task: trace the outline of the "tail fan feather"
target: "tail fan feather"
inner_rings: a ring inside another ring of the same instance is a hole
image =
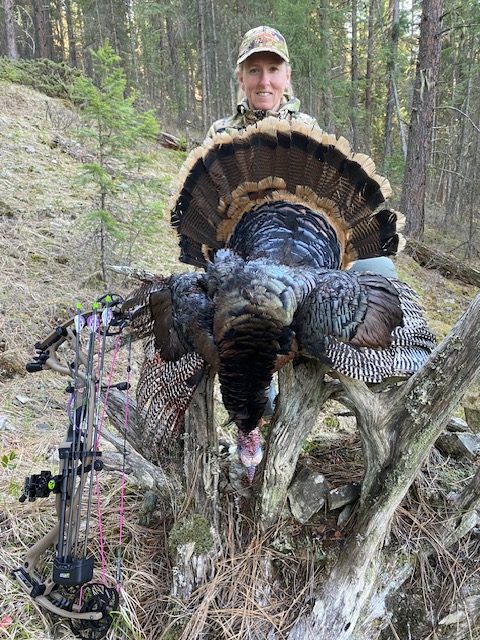
[[[230,237],[245,214],[263,204],[281,200],[293,202],[312,211],[333,225],[338,236],[346,239],[341,249],[342,255],[341,264],[344,268],[354,259],[368,255],[390,255],[396,252],[400,245],[397,229],[398,214],[388,209],[385,199],[391,194],[388,181],[375,173],[375,165],[367,155],[354,153],[347,141],[300,122],[267,118],[240,132],[215,136],[210,142],[196,150],[189,156],[181,173],[180,187],[172,202],[172,224],[180,235],[181,260],[188,263],[205,266],[216,250],[226,246]],[[381,208],[382,215],[375,214]]]

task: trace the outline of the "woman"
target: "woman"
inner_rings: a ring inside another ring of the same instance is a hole
[[[316,119],[300,111],[300,101],[292,95],[291,78],[288,49],[285,39],[280,32],[270,26],[259,26],[248,31],[242,40],[237,61],[236,76],[238,84],[237,109],[234,115],[215,121],[207,133],[207,139],[218,133],[240,130],[268,116],[275,116],[282,119],[298,119],[312,126],[317,125]]]

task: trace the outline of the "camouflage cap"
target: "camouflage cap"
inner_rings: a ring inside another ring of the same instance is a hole
[[[284,36],[277,30],[268,26],[259,26],[248,31],[244,36],[240,47],[237,62],[237,66],[254,53],[268,51],[276,54],[282,58],[285,62],[289,63],[289,57],[287,45]]]

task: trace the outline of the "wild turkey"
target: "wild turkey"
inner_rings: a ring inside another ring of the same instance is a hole
[[[320,359],[342,374],[373,383],[397,376],[409,376],[421,366],[434,345],[434,337],[427,327],[414,293],[404,282],[372,273],[346,272],[354,259],[396,254],[404,242],[398,231],[404,217],[385,204],[390,192],[389,182],[376,174],[373,161],[366,155],[353,153],[347,141],[297,123],[268,118],[235,135],[219,134],[210,143],[191,152],[182,170],[180,187],[172,206],[172,223],[180,236],[181,260],[206,271],[151,279],[129,297],[123,310],[131,314],[133,335],[149,339],[138,391],[140,409],[145,412],[146,436],[159,457],[170,435],[178,430],[191,397],[207,363],[218,372],[223,403],[239,430],[240,459],[251,471],[261,457],[258,427],[274,371],[295,355]]]

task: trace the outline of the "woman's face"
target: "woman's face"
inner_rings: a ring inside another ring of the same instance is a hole
[[[247,98],[250,108],[258,110],[265,110],[278,111],[281,103],[282,97],[290,82],[290,69],[286,62],[276,54],[268,52],[259,52],[248,57],[244,62],[238,77],[239,82]]]

